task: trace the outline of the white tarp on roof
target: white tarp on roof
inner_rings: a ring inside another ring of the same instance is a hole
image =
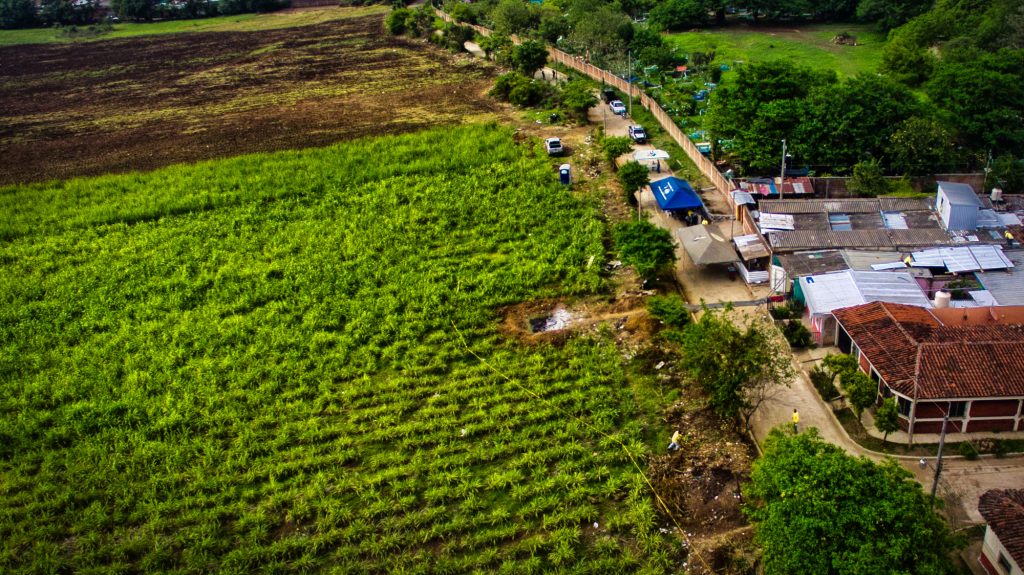
[[[795,230],[794,216],[789,214],[779,214],[767,213],[761,212],[759,219],[759,226],[762,231],[776,230],[783,231],[791,231]]]
[[[670,158],[669,154],[663,150],[641,150],[634,153],[634,158],[638,163],[646,160],[666,160]]]
[[[909,228],[904,214],[900,212],[883,212],[882,215],[885,226],[888,229],[899,229],[904,230]]]
[[[959,273],[973,271],[1007,269],[1015,266],[1003,253],[1000,245],[972,245],[964,246],[935,248],[912,253],[914,267],[946,267],[950,273]]]
[[[909,273],[903,272],[847,271],[798,278],[801,286],[810,314],[820,316],[831,314],[833,310],[875,301],[881,301],[930,308],[931,304],[918,283]]]
[[[1019,217],[1014,213],[999,213],[998,216],[1003,227],[1016,226],[1024,225]]]
[[[741,205],[745,204],[750,205],[756,205],[756,202],[753,197],[751,193],[741,190],[734,190],[731,192],[733,200],[737,205]]]
[[[982,228],[998,228],[1003,226],[998,215],[994,210],[988,209],[983,209],[978,211],[977,227]]]

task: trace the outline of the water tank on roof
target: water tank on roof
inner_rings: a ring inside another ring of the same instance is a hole
[[[996,187],[991,190],[990,200],[994,203],[998,203],[1003,201],[1003,189]]]
[[[950,305],[951,293],[946,291],[939,291],[935,294],[934,307],[937,308],[948,308]]]

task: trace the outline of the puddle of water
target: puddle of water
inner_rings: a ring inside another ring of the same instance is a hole
[[[563,308],[558,308],[553,311],[551,315],[534,318],[529,321],[531,332],[536,333],[540,333],[561,330],[567,328],[573,318],[571,313]]]

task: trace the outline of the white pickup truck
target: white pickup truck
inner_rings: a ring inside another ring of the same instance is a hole
[[[563,152],[563,147],[561,142],[559,138],[549,138],[545,140],[545,148],[549,156],[560,156]]]

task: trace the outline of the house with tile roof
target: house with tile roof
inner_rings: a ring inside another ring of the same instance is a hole
[[[967,432],[1024,431],[1024,306],[928,309],[916,306],[877,301],[833,311],[837,324],[835,343],[840,350],[856,357],[862,370],[879,384],[879,398],[896,397],[900,428],[908,433],[912,442],[914,433],[940,433],[945,415],[949,415],[947,432]]]
[[[1024,564],[1024,489],[996,489],[985,492],[979,499],[979,511],[987,524],[979,562],[990,575],[1024,575],[1022,568]]]

